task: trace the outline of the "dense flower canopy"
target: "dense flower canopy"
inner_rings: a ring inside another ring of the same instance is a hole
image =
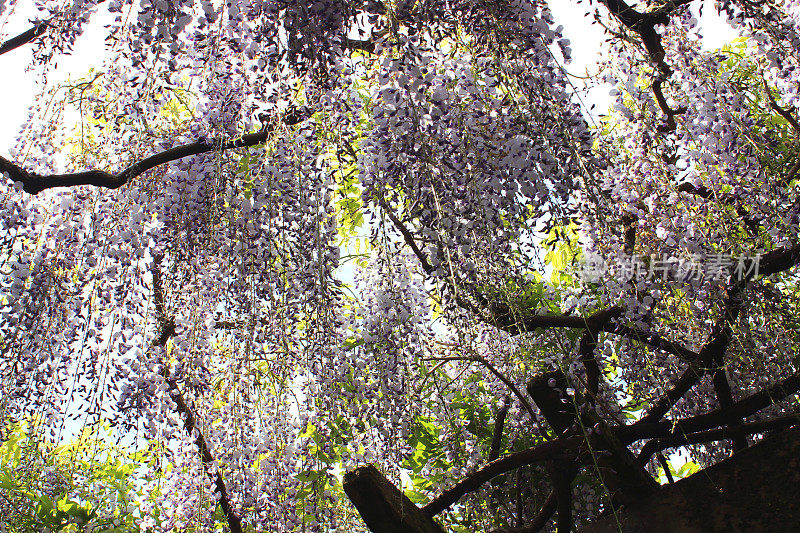
[[[342,472],[375,462],[417,503],[453,531],[492,529],[548,520],[556,510],[550,486],[571,483],[573,519],[584,523],[670,472],[663,451],[686,445],[692,460],[704,466],[749,445],[767,430],[793,425],[798,380],[800,223],[800,2],[721,0],[703,7],[720,12],[741,38],[720,50],[704,51],[696,13],[702,2],[585,2],[588,15],[607,28],[606,58],[590,82],[610,87],[613,107],[601,116],[582,105],[582,87],[568,72],[572,47],[544,1],[174,0],[36,1],[39,18],[17,35],[7,25],[0,55],[32,49],[34,72],[47,74],[90,24],[106,24],[104,60],[79,80],[44,86],[14,147],[0,147],[0,384],[0,441],[24,420],[43,442],[55,443],[77,428],[105,422],[130,446],[158,446],[157,460],[142,472],[136,524],[144,531],[206,531],[216,522],[235,531],[351,531],[364,526],[342,492]],[[491,482],[459,490],[497,457],[552,447],[567,464],[560,478],[538,458],[495,471]],[[616,458],[639,453],[641,486],[630,486],[616,462],[617,479],[576,451],[584,441]],[[562,426],[537,388],[539,378],[575,411]],[[20,2],[0,0],[0,17],[11,16]],[[703,437],[722,425],[732,429],[724,438]],[[99,507],[92,519],[99,524],[113,511]],[[622,449],[597,436],[611,432]]]

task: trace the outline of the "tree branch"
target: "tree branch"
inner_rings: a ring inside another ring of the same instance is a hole
[[[735,209],[736,213],[742,220],[750,233],[755,236],[758,232],[759,222],[750,215],[735,196],[728,194],[713,192],[704,186],[696,186],[688,182],[684,182],[677,186],[677,191],[692,194],[701,198],[706,199],[714,198],[716,200]]]
[[[561,437],[567,431],[574,426],[579,416],[578,405],[583,400],[574,397],[567,393],[569,386],[566,376],[561,370],[545,372],[534,377],[529,381],[526,387],[529,395],[537,406],[556,436]]]
[[[621,221],[623,229],[624,242],[623,249],[623,253],[627,255],[633,255],[634,253],[637,233],[636,232],[638,218],[629,213],[622,216]]]
[[[215,151],[223,151],[254,146],[264,143],[274,133],[271,127],[259,132],[246,134],[234,139],[220,139],[213,141],[202,139],[192,143],[175,147],[150,156],[129,166],[116,174],[97,169],[72,173],[43,175],[28,171],[7,159],[0,157],[0,172],[6,172],[12,181],[21,183],[23,191],[34,195],[46,189],[84,185],[89,185],[103,188],[114,189],[121,187],[137,176],[160,165],[187,157]],[[283,116],[281,122],[286,125],[296,125],[310,116],[309,111],[304,109],[295,111]]]
[[[758,265],[758,275],[767,276],[785,271],[797,265],[800,260],[800,243],[796,245],[777,249],[761,256]],[[755,272],[750,272],[745,279],[750,279],[755,276]]]
[[[0,46],[0,56],[15,49],[31,42],[38,37],[45,33],[45,32],[50,26],[50,20],[36,22],[34,26],[22,33],[3,42]]]
[[[604,331],[625,337],[629,339],[643,343],[670,354],[674,355],[687,362],[695,361],[699,358],[699,354],[679,344],[664,338],[654,333],[647,333],[625,325],[612,324],[602,329]]]
[[[382,197],[379,202],[385,213],[401,234],[404,240],[418,259],[423,269],[427,274],[431,274],[434,270],[423,251],[418,246],[410,230],[405,226],[388,206]]]
[[[669,21],[670,14],[679,7],[687,4],[692,0],[679,0],[671,1],[654,11],[642,13],[629,6],[624,0],[601,0],[611,13],[622,25],[638,34],[651,61],[655,64],[659,71],[652,85],[653,94],[658,105],[666,117],[666,124],[658,128],[661,131],[673,131],[676,126],[674,116],[685,113],[686,109],[682,107],[675,110],[670,108],[663,93],[662,84],[672,73],[672,69],[665,62],[666,53],[662,45],[660,36],[655,29],[655,25],[666,25]]]
[[[658,130],[664,132],[674,131],[676,128],[675,116],[685,114],[687,109],[684,105],[676,109],[670,108],[663,93],[662,86],[663,81],[660,79],[653,80],[653,82],[651,87],[656,101],[659,107],[666,117],[666,123],[658,127]]]
[[[598,392],[601,373],[600,366],[594,353],[597,343],[597,333],[590,331],[586,331],[579,341],[579,359],[584,366],[586,373],[587,401],[593,404]]]
[[[744,438],[748,435],[770,431],[782,430],[800,423],[800,411],[792,414],[767,420],[728,426],[723,428],[687,434],[675,434],[668,437],[653,439],[647,442],[642,449],[638,457],[640,464],[646,465],[652,455],[665,449],[685,445],[702,443],[730,439]]]
[[[195,443],[200,452],[202,463],[207,467],[213,464],[215,460],[201,431],[196,428],[196,417],[178,388],[175,379],[166,379],[170,393],[176,404],[176,409],[184,418],[184,429],[190,435],[195,435]],[[226,519],[232,533],[243,533],[241,518],[234,512],[224,481],[218,467],[215,474],[208,474],[214,479],[216,490],[220,495],[219,504]]]
[[[795,116],[788,110],[780,106],[776,101],[772,94],[772,92],[767,84],[766,79],[762,79],[764,86],[764,88],[770,103],[770,107],[788,122],[797,133],[800,133],[800,124]]]
[[[553,491],[556,495],[557,507],[557,519],[556,523],[557,533],[570,533],[573,524],[572,511],[572,481],[574,480],[577,469],[573,459],[563,456],[559,456],[548,461],[547,467],[553,484]]]
[[[538,327],[543,329],[558,328],[586,329],[592,331],[601,331],[618,335],[640,342],[674,355],[688,362],[696,360],[699,354],[680,345],[653,333],[646,333],[633,327],[619,324],[613,320],[622,314],[622,308],[616,306],[597,311],[588,317],[573,315],[537,315],[529,311],[521,317],[514,317],[510,309],[506,305],[504,311],[498,309],[492,313],[481,312],[481,309],[474,305],[468,308],[476,311],[484,321],[512,335],[535,331]]]
[[[675,421],[670,420],[644,424],[641,420],[629,426],[622,426],[614,428],[615,433],[621,441],[627,445],[635,441],[650,438],[670,437],[675,435],[688,434],[732,423],[750,416],[763,409],[786,398],[800,390],[800,373],[796,373],[735,403],[731,407],[718,409],[699,415]]]
[[[579,329],[587,329],[587,334],[596,338],[598,332],[603,331],[623,336],[647,344],[688,361],[693,361],[699,358],[698,354],[678,344],[651,333],[646,334],[628,326],[617,324],[612,320],[622,315],[622,307],[612,307],[598,311],[587,318],[570,315],[537,315],[528,311],[522,317],[516,316],[509,306],[490,302],[480,294],[473,294],[484,306],[476,305],[463,298],[456,295],[456,302],[462,307],[473,311],[486,322],[510,334],[517,334],[533,331],[538,328],[552,328],[563,327]],[[419,260],[424,271],[429,274],[434,270],[417,244],[411,232],[388,207],[384,201],[380,200],[381,205],[390,220],[396,227]],[[599,385],[599,368],[595,360],[594,366],[591,370],[587,367],[588,383],[592,386],[593,377]],[[631,239],[635,238],[635,231],[631,229]],[[592,365],[588,358],[584,364]],[[588,343],[582,350],[591,348]]]
[[[790,169],[780,183],[785,187],[788,187],[791,182],[797,174],[800,169],[800,158],[795,162],[795,163]]]
[[[576,449],[585,440],[581,435],[568,438],[556,439],[522,451],[509,454],[485,465],[440,494],[424,507],[423,511],[431,517],[443,511],[455,503],[463,496],[478,489],[484,483],[497,476],[523,466],[544,461],[568,450]]]
[[[556,370],[536,376],[528,383],[527,390],[556,434],[563,438],[576,432],[578,426],[586,433],[587,428],[594,428],[584,437],[590,441],[590,456],[580,459],[586,464],[593,468],[607,489],[613,492],[612,505],[616,506],[626,504],[651,492],[656,488],[656,484],[648,473],[637,463],[635,458],[616,436],[604,421],[592,409],[582,414],[577,407],[584,401],[581,397],[568,394],[567,390],[569,385],[563,371]],[[564,479],[554,479],[554,484],[559,500],[559,514],[560,530],[566,528],[566,522],[571,520],[570,515],[563,515],[566,511],[563,507],[566,497],[565,488],[562,483]]]
[[[532,522],[525,526],[521,527],[502,528],[493,531],[490,533],[538,533],[550,520],[557,509],[557,497],[555,491],[551,491],[545,502],[537,515]]]
[[[671,389],[659,398],[647,413],[641,418],[642,423],[655,422],[659,420],[671,409],[673,405],[689,391],[699,380],[703,376],[705,371],[696,364],[691,364],[678,379]]]
[[[723,408],[728,408],[732,406],[734,402],[730,385],[727,378],[724,366],[722,366],[720,360],[720,366],[714,370],[713,379],[713,383],[719,404]],[[747,448],[748,444],[745,436],[738,436],[733,439],[733,445],[734,451],[738,451]],[[742,422],[737,420],[736,423]]]
[[[730,342],[732,335],[731,325],[736,319],[743,304],[741,296],[743,285],[737,284],[730,288],[724,304],[722,316],[712,332],[710,338],[701,350],[696,361],[691,363],[672,388],[659,398],[647,413],[638,421],[644,424],[660,420],[675,404],[682,397],[694,386],[705,373],[707,368],[712,364],[718,368],[722,365],[724,354]]]
[[[167,383],[170,395],[176,403],[176,410],[184,417],[184,430],[190,435],[195,435],[195,444],[198,448],[203,465],[208,468],[215,460],[211,452],[202,432],[197,427],[195,414],[186,401],[179,388],[175,379],[169,378],[169,366],[165,364],[161,375]],[[161,331],[157,339],[153,342],[153,346],[159,346],[164,347],[175,331],[174,317],[167,316],[161,279],[159,264],[161,257],[157,255],[154,259],[151,270],[153,289],[157,318],[160,324]],[[243,533],[241,518],[235,512],[231,503],[221,472],[217,469],[214,474],[208,473],[213,480],[217,491],[220,495],[219,504],[228,523],[231,533]]]
[[[502,439],[502,435],[504,423],[509,408],[510,400],[509,396],[506,396],[495,417],[492,440],[488,457],[489,462],[496,460],[499,456]]]
[[[657,453],[657,459],[664,471],[668,481],[670,484],[674,483],[674,479],[671,471],[670,470],[670,466],[666,458],[662,453]],[[648,463],[644,462],[646,463],[642,463],[642,466],[644,466]],[[639,458],[641,463],[641,456],[640,458]]]

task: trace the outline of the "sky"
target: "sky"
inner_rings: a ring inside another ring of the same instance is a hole
[[[14,146],[14,139],[27,118],[29,106],[33,103],[34,95],[41,91],[42,76],[33,74],[28,68],[31,61],[31,45],[21,47],[0,56],[0,71],[3,75],[0,79],[0,155],[8,157],[8,150]],[[62,82],[70,76],[75,78],[84,76],[90,67],[102,59],[102,54],[98,54],[98,50],[102,49],[104,36],[103,24],[94,19],[79,39],[72,54],[59,56],[56,67],[48,76],[48,82],[53,83]],[[37,18],[33,2],[19,1],[11,12],[0,15],[0,39],[4,41],[23,32],[31,27],[30,20]]]
[[[24,46],[0,56],[0,70],[3,74],[0,85],[0,155],[7,157],[14,144],[14,138],[27,117],[28,109],[43,80],[27,70],[31,57],[31,46]],[[563,34],[571,41],[572,61],[567,67],[569,73],[579,76],[592,73],[602,49],[602,43],[606,37],[599,26],[591,23],[584,15],[589,9],[587,0],[579,4],[574,1],[557,0],[549,2],[558,24],[564,25]],[[59,57],[57,67],[48,77],[50,83],[63,81],[71,74],[73,78],[83,76],[90,66],[103,56],[97,52],[103,47],[103,25],[94,20],[79,39],[72,55]],[[18,2],[12,12],[0,15],[0,39],[4,40],[30,28],[29,20],[35,17],[36,13],[31,2]],[[733,31],[715,15],[712,0],[704,0],[705,6],[701,21],[708,48],[717,48],[734,37]],[[596,104],[596,112],[602,112],[610,102],[607,87],[597,87],[585,97],[585,103]],[[576,84],[580,84],[579,78],[574,78]]]

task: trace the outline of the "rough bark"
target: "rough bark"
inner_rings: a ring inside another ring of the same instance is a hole
[[[542,374],[532,379],[527,386],[527,390],[556,434],[560,436],[576,432],[591,429],[591,435],[586,435],[591,449],[580,458],[589,468],[597,473],[606,487],[613,495],[612,499],[615,506],[623,505],[655,490],[658,486],[628,449],[615,435],[602,419],[590,410],[581,416],[578,407],[584,400],[568,393],[569,384],[564,373],[558,370]]]
[[[732,457],[673,484],[663,486],[655,493],[611,516],[600,519],[579,530],[579,533],[699,533],[733,531],[759,532],[796,531],[800,520],[800,501],[795,493],[800,479],[800,429],[793,428],[768,438]]]
[[[344,491],[357,509],[365,523],[373,533],[443,533],[442,528],[424,512],[410,501],[402,492],[389,481],[372,465],[356,468],[344,476]]]

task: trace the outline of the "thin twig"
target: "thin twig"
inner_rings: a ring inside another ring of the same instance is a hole
[[[432,356],[424,358],[427,360],[441,361],[445,362],[450,361],[461,361],[476,362],[482,364],[508,387],[515,395],[531,417],[532,421],[537,422],[535,412],[532,406],[525,396],[521,392],[507,377],[496,369],[491,363],[481,356],[475,354],[464,356]]]
[[[765,79],[762,78],[763,83],[766,94],[770,102],[770,107],[774,110],[789,123],[796,132],[800,134],[800,123],[789,110],[782,107],[777,103]]]

